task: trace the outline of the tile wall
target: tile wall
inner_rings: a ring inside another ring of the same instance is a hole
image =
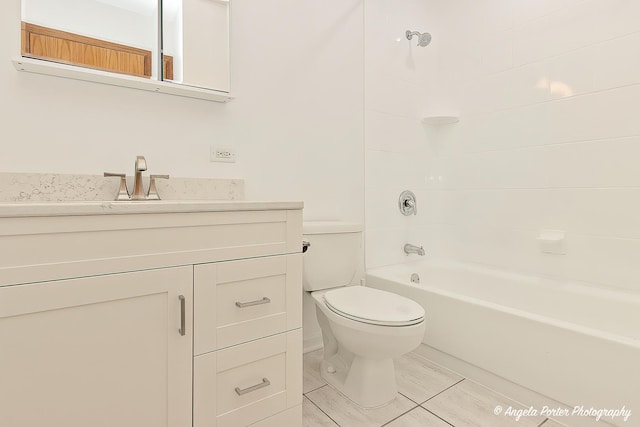
[[[372,82],[376,70],[366,72],[366,174],[367,260],[369,267],[406,261],[398,249],[404,238],[425,246],[432,256],[453,258],[521,272],[587,282],[593,285],[640,291],[640,235],[640,167],[640,9],[640,3],[632,0],[595,1],[591,0],[542,1],[538,0],[463,0],[440,2],[433,0],[413,14],[421,17],[419,27],[433,32],[433,43],[418,54],[428,56],[414,89],[403,92],[396,86],[383,114],[371,101],[379,90]],[[419,197],[420,215],[407,219],[396,213],[395,183],[412,187]],[[566,255],[543,254],[536,239],[541,230],[566,230]],[[460,123],[435,128],[422,125],[414,119],[425,109],[459,112]],[[370,5],[388,2],[368,0],[367,32],[383,31],[390,24],[373,16]],[[367,68],[374,68],[375,53],[370,45],[366,52]],[[398,68],[408,64],[407,55],[394,63]],[[436,87],[431,87],[431,78],[437,79]],[[398,105],[411,105],[405,112]]]

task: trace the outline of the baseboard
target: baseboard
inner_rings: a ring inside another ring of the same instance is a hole
[[[527,408],[531,406],[538,410],[545,406],[552,408],[567,408],[572,411],[573,407],[562,403],[517,384],[497,375],[429,346],[422,344],[413,352],[470,380],[480,384],[523,405]],[[597,421],[593,418],[575,416],[573,417],[559,417],[553,419],[561,424],[573,427],[610,427],[614,425],[603,421]]]
[[[323,348],[322,334],[310,337],[305,337],[303,340],[303,353],[307,353],[313,351]]]

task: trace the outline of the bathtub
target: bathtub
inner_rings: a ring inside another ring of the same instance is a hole
[[[367,270],[365,285],[406,296],[422,304],[426,312],[427,326],[423,342],[427,345],[569,406],[583,406],[585,410],[626,408],[633,412],[626,422],[619,418],[607,419],[611,424],[623,426],[640,426],[640,295],[592,287],[586,285],[517,274],[455,262],[420,261],[413,263],[390,266]],[[412,272],[419,275],[420,283],[411,283]],[[572,425],[571,418],[558,420]]]

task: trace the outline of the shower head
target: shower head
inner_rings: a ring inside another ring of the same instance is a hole
[[[426,33],[420,33],[416,31],[412,31],[408,30],[406,32],[406,36],[408,40],[412,40],[413,36],[418,36],[418,45],[416,46],[424,47],[428,45],[431,41],[432,38],[430,33],[424,32]]]

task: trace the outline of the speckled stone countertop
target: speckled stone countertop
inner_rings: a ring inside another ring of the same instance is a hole
[[[119,178],[106,178],[101,175],[45,174],[23,173],[0,173],[0,202],[59,202],[82,201],[110,201],[115,199],[119,186]],[[244,180],[238,179],[183,178],[172,177],[167,180],[158,180],[156,184],[161,198],[168,200],[244,200]],[[144,177],[143,181],[146,189],[148,186],[148,177]],[[133,188],[132,177],[129,177],[129,189]]]
[[[120,214],[163,213],[204,212],[302,209],[303,202],[274,202],[244,201],[244,181],[240,179],[176,178],[157,181],[158,192],[163,200],[157,201],[114,201],[119,187],[119,180],[115,178],[106,178],[100,175],[39,174],[24,173],[0,173],[0,217],[19,217]],[[148,188],[148,178],[143,184]],[[134,187],[129,181],[129,188]]]

